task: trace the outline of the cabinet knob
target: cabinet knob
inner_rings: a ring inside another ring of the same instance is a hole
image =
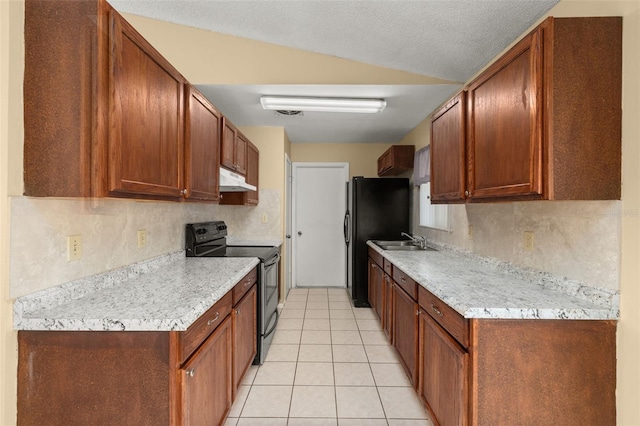
[[[237,315],[240,315],[241,312],[240,309],[236,309],[235,311]]]
[[[186,372],[187,376],[192,377],[194,377],[195,373],[195,369],[191,368],[193,369],[191,369]]]
[[[219,319],[219,312],[216,312],[216,314],[215,318],[208,320],[207,325],[209,326],[213,324],[213,323]]]
[[[469,196],[470,194],[470,193],[467,189],[465,192],[465,196]]]
[[[187,189],[182,189],[180,192],[181,195],[186,196],[187,194]]]

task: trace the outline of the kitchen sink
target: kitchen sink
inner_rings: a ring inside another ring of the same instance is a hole
[[[372,242],[377,245],[384,250],[397,251],[437,251],[434,249],[429,247],[423,248],[417,245],[411,240],[398,240],[394,241],[380,240],[373,240]]]

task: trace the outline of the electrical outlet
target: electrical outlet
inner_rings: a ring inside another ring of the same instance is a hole
[[[534,233],[530,231],[525,231],[524,234],[524,250],[527,251],[533,251],[534,247]]]
[[[468,239],[473,239],[473,227],[472,225],[468,225]]]
[[[267,223],[268,219],[268,217],[267,213],[263,213],[261,217],[261,222],[263,223]]]
[[[146,246],[147,239],[146,234],[146,230],[144,229],[137,231],[137,244],[138,248],[142,248]]]
[[[81,235],[67,236],[67,258],[68,262],[78,260],[82,257],[82,239]]]

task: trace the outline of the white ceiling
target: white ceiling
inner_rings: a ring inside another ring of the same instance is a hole
[[[119,11],[184,25],[339,57],[456,82],[465,82],[556,4],[557,0],[278,0],[108,0]],[[285,126],[291,142],[397,142],[461,86],[454,85],[393,86],[234,86],[202,85],[198,87],[215,105],[237,125]],[[384,112],[373,116],[366,114],[305,113],[304,117],[276,117],[273,111],[261,111],[258,100],[260,94],[386,97],[388,105]]]

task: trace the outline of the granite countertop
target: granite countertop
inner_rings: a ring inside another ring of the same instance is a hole
[[[258,258],[186,258],[182,252],[163,256],[155,259],[82,279],[16,299],[14,306],[14,328],[20,330],[73,330],[96,331],[184,331],[199,317],[218,301],[258,264]]]
[[[501,262],[479,258],[450,251],[443,247],[438,247],[436,251],[386,251],[371,242],[367,243],[371,247],[422,286],[466,318],[531,319],[619,319],[619,313],[617,292],[605,289],[596,289],[565,279],[553,277],[547,273],[528,270]]]

